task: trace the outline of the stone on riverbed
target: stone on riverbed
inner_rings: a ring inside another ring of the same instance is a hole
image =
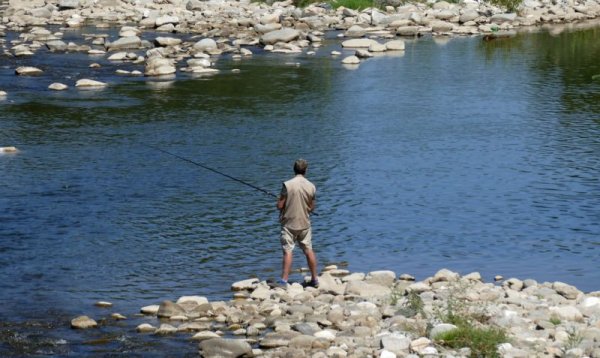
[[[21,66],[16,69],[15,72],[18,75],[25,76],[34,75],[38,75],[44,72],[40,69],[35,67],[29,66]]]
[[[46,46],[49,50],[53,52],[58,51],[66,51],[68,47],[66,43],[64,41],[60,40],[55,40],[51,41],[46,42]]]
[[[188,303],[191,302],[197,304],[195,305],[200,305],[205,304],[209,302],[207,298],[203,296],[181,296],[176,302],[176,304]]]
[[[81,79],[77,81],[75,86],[78,87],[83,87],[94,88],[103,87],[107,86],[107,84],[103,82],[98,81],[89,79]]]
[[[360,63],[360,59],[357,56],[353,55],[351,56],[349,56],[343,59],[342,62],[344,64],[358,64]]]
[[[202,341],[210,339],[218,338],[222,338],[219,335],[211,331],[202,331],[195,334],[195,335],[190,338],[193,340]]]
[[[342,42],[342,47],[347,48],[368,48],[373,44],[378,44],[378,42],[372,39],[351,39]]]
[[[149,306],[142,307],[140,310],[141,313],[151,315],[157,315],[158,311],[160,307],[159,305],[147,305]]]
[[[300,36],[300,32],[298,30],[290,28],[282,28],[282,29],[269,32],[260,37],[260,42],[264,45],[272,45],[276,43],[281,42],[287,43],[296,39]]]
[[[232,284],[231,289],[234,291],[252,290],[256,287],[259,282],[260,281],[256,278],[250,278],[252,279],[248,279],[236,282]]]
[[[185,316],[185,310],[180,306],[179,305],[168,300],[166,300],[161,303],[157,312],[157,316],[160,318],[169,318],[175,316]]]
[[[85,329],[97,327],[97,322],[87,316],[80,316],[71,320],[71,327],[77,329]]]
[[[146,61],[145,76],[160,76],[173,74],[177,71],[173,64],[172,60],[156,56],[150,58]]]
[[[193,45],[193,49],[198,51],[205,52],[212,50],[217,49],[217,45],[216,41],[210,38],[206,38],[200,40]]]
[[[158,37],[153,41],[159,46],[167,47],[170,46],[174,46],[178,45],[182,43],[182,40],[178,38],[168,37]]]
[[[206,358],[240,357],[247,356],[253,356],[252,352],[252,348],[249,343],[241,339],[234,339],[215,338],[211,339],[205,340],[200,343],[200,351],[202,356]]]
[[[400,40],[393,40],[385,43],[387,50],[394,51],[404,51],[405,49],[405,45],[404,41]]]
[[[153,333],[156,331],[156,327],[153,326],[147,323],[142,323],[144,324],[141,324],[136,327],[136,331],[140,333]]]
[[[127,37],[123,37],[113,42],[108,42],[104,45],[108,50],[131,49],[137,49],[142,47],[142,43],[141,39],[137,36],[131,36]]]

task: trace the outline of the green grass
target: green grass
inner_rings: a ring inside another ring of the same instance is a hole
[[[550,316],[549,322],[556,326],[557,324],[558,326],[561,322],[560,318],[556,317],[557,316],[552,316],[551,318]]]
[[[329,3],[333,6],[331,7],[337,8],[341,6],[351,9],[356,10],[360,10],[358,11],[371,7],[375,7],[373,0],[333,0]]]
[[[499,357],[497,350],[499,344],[507,342],[507,337],[504,330],[497,328],[478,328],[467,324],[460,326],[456,329],[442,333],[435,338],[436,342],[444,346],[457,349],[468,347],[471,349],[471,357],[476,358],[480,357],[493,358]]]

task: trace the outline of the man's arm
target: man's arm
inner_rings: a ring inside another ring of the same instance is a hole
[[[309,213],[311,213],[315,210],[316,204],[316,199],[314,198],[309,202],[308,209]]]
[[[285,184],[283,184],[282,187],[281,192],[276,204],[277,208],[280,212],[284,209],[286,201],[287,195],[287,189],[285,186]]]

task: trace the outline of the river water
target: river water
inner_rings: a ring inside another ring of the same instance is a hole
[[[114,69],[142,69],[131,64],[109,64],[104,58],[78,54],[39,54],[29,59],[0,58],[0,88],[10,93],[0,104],[0,146],[16,145],[20,153],[0,156],[0,354],[195,356],[197,348],[184,335],[160,339],[135,334],[134,326],[151,320],[133,316],[143,306],[186,295],[205,295],[211,300],[229,299],[231,282],[252,277],[277,277],[280,265],[277,216],[273,197],[149,147],[154,145],[275,193],[292,173],[292,162],[300,156],[310,160],[308,176],[318,187],[318,216],[313,217],[314,245],[321,267],[328,263],[346,264],[351,271],[391,270],[414,275],[420,281],[443,267],[465,274],[478,270],[489,283],[494,275],[566,282],[586,291],[600,290],[600,79],[600,28],[522,33],[514,38],[485,42],[480,37],[407,40],[406,52],[374,57],[351,69],[328,54],[341,48],[333,33],[315,56],[257,53],[250,59],[236,62],[225,56],[215,64],[222,72],[214,77],[193,77],[179,73],[175,81],[114,76]],[[82,313],[100,319],[116,311],[131,317],[124,323],[105,322],[100,330],[71,332],[68,320]],[[111,84],[104,90],[52,92],[45,88],[55,80],[72,85],[78,78],[95,78]],[[14,76],[14,68],[23,64],[39,66],[46,73],[34,78]],[[111,311],[93,307],[99,299],[115,303]],[[295,269],[306,265],[300,252],[295,252]],[[99,70],[88,68],[93,61],[103,65]],[[77,40],[81,33],[66,34]]]

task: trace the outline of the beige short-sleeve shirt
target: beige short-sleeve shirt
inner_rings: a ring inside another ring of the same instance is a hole
[[[309,207],[312,201],[315,200],[316,192],[316,187],[302,175],[296,175],[295,177],[283,183],[281,195],[286,198],[285,204],[280,217],[281,225],[287,228],[295,230],[304,230],[311,226],[309,215]]]

